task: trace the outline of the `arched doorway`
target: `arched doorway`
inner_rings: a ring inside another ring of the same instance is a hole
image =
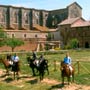
[[[89,43],[87,42],[85,42],[85,48],[89,48]]]

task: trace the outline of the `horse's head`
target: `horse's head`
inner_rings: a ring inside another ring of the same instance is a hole
[[[0,63],[4,62],[3,61],[3,58],[0,57]]]
[[[69,69],[67,64],[65,64],[62,60],[61,63],[61,70],[65,70]]]

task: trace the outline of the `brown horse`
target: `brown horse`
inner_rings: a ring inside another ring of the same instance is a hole
[[[0,61],[4,66],[6,70],[6,75],[9,75],[9,68],[11,68],[11,66],[8,60],[3,60],[5,59],[0,58]]]
[[[72,78],[72,82],[74,82],[74,68],[72,66],[72,72],[69,67],[69,66],[62,61],[61,64],[61,71],[62,83],[64,86],[64,78],[67,77],[68,82],[68,86],[71,81],[71,77]]]
[[[17,80],[19,76],[20,66],[19,62],[15,63],[12,65],[11,66],[10,61],[2,59],[1,57],[0,60],[0,61],[4,66],[6,70],[6,75],[9,75],[9,69],[13,68],[12,69],[13,74],[14,72],[14,78],[15,80],[15,75],[17,75]]]

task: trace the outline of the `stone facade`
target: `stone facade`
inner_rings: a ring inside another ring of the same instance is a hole
[[[48,32],[52,34],[54,36],[53,40],[60,40],[62,41],[63,39],[63,43],[66,44],[68,40],[68,38],[72,38],[71,37],[74,33],[78,33],[76,27],[71,27],[72,24],[68,24],[68,20],[64,25],[58,24],[61,23],[65,20],[68,19],[73,19],[73,18],[75,19],[79,17],[80,19],[82,16],[82,8],[75,2],[71,4],[65,8],[61,9],[54,10],[48,11],[50,10],[42,10],[30,8],[18,7],[12,6],[0,5],[0,27],[2,27],[7,34],[12,38],[12,37],[19,38],[26,40],[30,40],[33,41],[33,39],[46,40],[46,36],[48,35]],[[80,41],[80,47],[81,47],[86,43],[87,45],[85,46],[88,46],[89,41],[88,41],[90,38],[89,36],[84,36],[84,38],[81,42],[81,38]],[[86,30],[89,26],[90,25],[86,26],[82,25],[84,26],[80,29],[86,28],[85,31],[85,35],[88,35],[89,30],[90,29]],[[51,32],[53,31],[50,30],[54,29],[57,30],[55,29],[58,28],[58,29],[59,30]],[[71,36],[67,38],[68,31]],[[61,34],[64,35],[64,39],[62,36],[61,38]],[[80,38],[82,37],[83,37],[82,34]],[[82,43],[84,42],[84,44],[81,44]],[[72,22],[71,20],[70,22]],[[59,35],[60,32],[60,36]]]
[[[89,48],[90,46],[90,22],[88,21],[86,21],[82,18],[73,18],[71,19],[67,19],[64,21],[60,23],[58,28],[60,31],[60,36],[63,38],[61,40],[64,45],[67,45],[70,40],[75,38],[79,41],[78,46],[78,47],[83,48]]]
[[[82,9],[75,1],[75,3],[70,5],[67,7],[63,9],[53,10],[52,11],[42,10],[28,8],[20,7],[8,6],[0,5],[0,26],[1,24],[3,28],[8,29],[27,30],[31,30],[33,29],[33,25],[37,24],[41,26],[45,26],[49,28],[56,28],[59,23],[67,18],[72,18],[81,17],[82,15]]]
[[[21,30],[32,30],[33,29],[33,25],[37,24],[42,26],[46,26],[47,19],[48,17],[48,13],[50,12],[43,10],[39,10],[27,8],[20,7],[8,6],[0,5],[0,25],[5,29]]]
[[[77,3],[73,3],[67,7],[68,11],[68,18],[73,18],[82,17],[82,9]]]
[[[7,16],[8,18],[7,13],[7,7],[1,6],[0,7],[0,26],[4,28],[7,28],[8,25]]]

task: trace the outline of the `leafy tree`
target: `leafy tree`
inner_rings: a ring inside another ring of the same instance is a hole
[[[6,45],[11,47],[12,49],[12,53],[14,51],[15,47],[23,45],[25,43],[23,41],[16,38],[8,38],[6,42]]]
[[[75,39],[70,40],[69,44],[71,48],[76,49],[74,48],[78,48],[78,43],[79,43],[78,39],[74,38]]]
[[[5,39],[7,38],[7,34],[0,28],[0,46],[6,45],[5,44]]]

